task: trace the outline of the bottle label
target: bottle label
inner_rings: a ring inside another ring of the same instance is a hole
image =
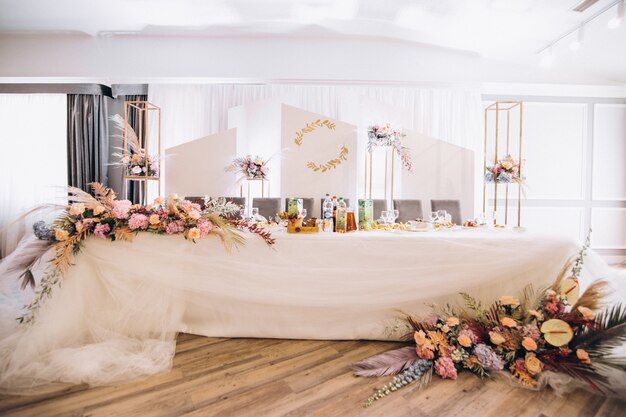
[[[345,231],[347,224],[347,212],[344,210],[338,210],[337,213],[337,220],[336,229],[339,230],[343,230]]]

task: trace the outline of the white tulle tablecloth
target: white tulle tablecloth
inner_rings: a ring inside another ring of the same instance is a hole
[[[100,384],[134,378],[167,369],[174,351],[176,332],[187,332],[206,336],[326,339],[394,339],[399,335],[390,331],[390,322],[402,312],[425,313],[431,303],[457,302],[460,291],[471,293],[488,302],[504,294],[516,295],[529,282],[538,287],[549,284],[571,256],[579,250],[578,245],[568,239],[512,230],[476,230],[421,232],[360,232],[345,234],[290,235],[283,232],[275,233],[276,245],[270,249],[259,237],[247,235],[245,246],[227,254],[218,238],[210,237],[193,243],[178,236],[162,236],[140,233],[133,242],[114,242],[93,238],[87,241],[63,281],[43,307],[34,324],[17,330],[0,343],[1,388],[17,388],[51,380]]]

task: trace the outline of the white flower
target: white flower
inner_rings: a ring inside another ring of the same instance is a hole
[[[140,174],[142,170],[141,167],[137,166],[134,166],[131,170],[132,173],[136,175]]]

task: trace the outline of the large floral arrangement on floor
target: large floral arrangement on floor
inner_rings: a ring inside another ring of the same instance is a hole
[[[401,130],[393,127],[388,123],[381,126],[377,125],[370,126],[368,129],[368,138],[367,151],[371,153],[374,147],[379,146],[392,146],[400,158],[403,165],[409,172],[413,172],[413,167],[409,149],[403,145],[401,139],[406,136]]]
[[[31,270],[47,250],[53,248],[54,254],[50,266],[41,281],[35,297],[27,308],[29,312],[18,320],[22,322],[29,322],[33,320],[43,299],[49,295],[61,276],[67,271],[85,239],[92,237],[114,241],[132,241],[136,233],[142,232],[173,235],[178,234],[195,243],[199,239],[211,236],[219,237],[227,250],[244,243],[245,239],[238,231],[245,230],[258,235],[270,246],[274,243],[271,233],[237,217],[242,207],[222,199],[207,200],[204,209],[199,205],[171,194],[166,200],[159,197],[150,205],[133,204],[128,200],[117,200],[115,192],[99,183],[91,183],[94,196],[77,188],[69,187],[71,204],[65,208],[63,212],[50,226],[40,223],[34,225],[35,234],[45,243],[35,245],[31,251],[26,250],[28,261],[20,260],[20,265],[25,266],[22,276],[24,280],[23,286],[29,285],[34,286],[34,279]]]
[[[524,179],[520,174],[520,165],[519,161],[515,160],[511,155],[507,155],[504,159],[499,159],[495,165],[487,167],[485,175],[485,181],[490,183],[494,182],[506,184],[515,182],[516,183],[523,184]]]
[[[243,174],[243,178],[265,179],[269,173],[269,169],[267,165],[269,161],[265,161],[259,156],[252,157],[251,155],[247,155],[244,157],[238,157],[234,159],[230,165],[225,168],[229,172],[238,172]]]
[[[521,297],[503,296],[488,307],[469,295],[463,294],[464,306],[459,308],[444,307],[436,317],[424,321],[410,316],[406,319],[413,331],[408,336],[412,341],[411,345],[375,356],[355,364],[355,376],[376,376],[395,375],[392,380],[365,401],[366,406],[407,385],[417,381],[422,388],[428,383],[433,373],[444,379],[456,379],[459,371],[470,371],[481,377],[486,377],[495,372],[505,372],[524,386],[536,387],[541,378],[553,372],[566,374],[604,393],[611,392],[607,377],[601,372],[611,368],[626,372],[626,359],[614,355],[611,349],[626,342],[626,309],[621,303],[598,313],[606,281],[596,281],[578,298],[578,279],[584,253],[584,248],[575,262],[570,278],[563,279],[568,269],[564,270],[550,287],[536,294],[530,286],[525,288]]]

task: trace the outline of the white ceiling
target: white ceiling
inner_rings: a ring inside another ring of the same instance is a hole
[[[571,10],[578,0],[305,0],[0,0],[0,32],[78,32],[97,37],[165,35],[180,38],[183,42],[185,37],[245,37],[268,36],[289,38],[295,36],[329,39],[373,38],[430,45],[466,54],[475,54],[490,60],[526,65],[537,65],[539,61],[538,51],[597,11],[611,4],[615,0],[601,0],[582,14]],[[573,72],[612,84],[626,84],[626,21],[618,29],[608,30],[607,21],[615,15],[615,10],[609,10],[586,27],[584,45],[576,52],[568,51],[569,37],[554,46],[556,61],[551,71]],[[372,55],[379,56],[382,51],[372,51]],[[379,59],[394,59],[383,55]]]

